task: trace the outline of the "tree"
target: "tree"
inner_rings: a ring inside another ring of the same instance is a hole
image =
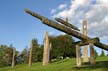
[[[37,50],[36,55],[37,53],[37,61],[41,62],[43,57],[43,45],[42,45],[38,47]]]
[[[7,48],[7,46],[5,45],[1,45],[0,48],[0,67],[6,66],[6,61],[5,52]]]
[[[22,62],[24,63],[28,63],[29,51],[27,47],[25,48],[24,49],[21,53]]]
[[[74,42],[73,38],[69,35],[61,35],[57,36],[51,36],[49,37],[51,44],[52,42],[51,56],[52,59],[57,58],[64,57],[62,58],[71,57],[76,57],[76,51]]]
[[[11,66],[12,62],[13,52],[13,48],[11,44],[9,47],[5,45],[1,45],[0,48],[0,66]],[[16,55],[15,54],[15,56],[16,56]],[[16,59],[15,60],[16,62]]]
[[[94,50],[95,61],[98,56],[98,54],[96,50]]]
[[[4,58],[6,59],[4,59],[6,63],[7,66],[10,66],[12,62],[13,53],[13,49],[11,44],[10,46],[6,48],[5,53],[5,54]]]
[[[37,60],[37,49],[39,45],[38,44],[37,40],[36,39],[32,39],[32,62],[37,62],[38,58]]]
[[[104,50],[102,50],[100,57],[101,55],[101,57],[105,56]]]

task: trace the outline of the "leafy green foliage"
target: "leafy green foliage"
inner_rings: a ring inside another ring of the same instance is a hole
[[[26,47],[21,53],[20,56],[19,63],[28,63],[29,55],[29,51]]]
[[[38,43],[36,39],[32,39],[31,43],[32,42],[31,46],[32,44],[32,62],[37,62],[37,53]]]
[[[105,54],[103,50],[102,51],[100,56],[102,57],[106,55]]]
[[[95,61],[98,56],[98,53],[96,51],[95,49],[94,51]]]
[[[4,45],[1,45],[0,48],[0,67],[5,66],[10,66],[12,62],[13,50],[13,46],[12,45],[8,46]],[[18,51],[16,51],[16,55],[14,56],[17,56]],[[16,59],[15,57],[15,61],[16,63]]]
[[[51,57],[52,59],[57,58],[64,57],[62,58],[71,57],[75,57],[76,55],[76,53],[75,50],[76,52],[75,48],[74,41],[70,35],[60,35],[55,37],[53,36],[49,36],[50,42],[52,44],[51,53]]]
[[[43,46],[39,46],[37,49],[37,53],[36,51],[37,57],[37,61],[41,62],[43,57]]]

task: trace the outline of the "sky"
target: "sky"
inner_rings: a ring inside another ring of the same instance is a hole
[[[61,33],[61,32],[47,26],[42,24],[39,20],[31,16],[24,12],[25,7],[26,8],[36,12],[45,16],[49,18],[52,18],[50,13],[52,9],[53,8],[57,7],[60,4],[65,2],[66,4],[66,1],[62,0],[57,1],[55,0],[44,0],[46,1],[42,0],[0,0],[0,45],[2,44],[10,46],[8,45],[12,44],[17,50],[21,51],[26,47],[28,47],[29,48],[31,40],[34,38],[36,38],[37,39],[39,44],[43,44],[44,34],[47,30],[51,36],[52,35],[55,34],[56,35],[60,33]],[[67,0],[68,3],[69,0]]]
[[[0,0],[0,45],[3,44],[8,45],[8,47],[11,43],[17,50],[21,51],[26,47],[28,47],[29,48],[31,40],[34,38],[36,38],[37,39],[39,44],[43,44],[44,34],[47,30],[49,33],[49,35],[56,35],[63,34],[65,33],[56,30],[43,24],[37,19],[31,16],[24,12],[25,7],[26,8],[38,13],[44,16],[49,18],[50,19],[54,20],[55,17],[59,17],[64,19],[64,18],[68,17],[69,18],[69,22],[73,23],[76,26],[81,29],[82,28],[81,25],[83,19],[86,19],[88,23],[88,35],[91,37],[100,37],[101,41],[104,43],[108,43],[108,32],[106,31],[108,26],[108,6],[108,0]],[[98,51],[98,52],[102,51],[100,49],[96,48]]]

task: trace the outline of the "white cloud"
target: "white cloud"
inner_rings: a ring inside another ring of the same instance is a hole
[[[104,6],[106,6],[104,5],[108,6],[108,0],[97,0],[97,4],[98,3]]]
[[[80,7],[83,7],[84,5],[87,5],[91,3],[88,0],[81,0],[81,1],[80,0],[71,0],[70,5],[67,9],[64,8],[65,9],[53,15],[53,17],[62,17],[62,18],[66,18],[67,17],[69,18],[69,20],[72,20],[76,16],[77,17],[77,15],[76,12],[78,8],[80,9]],[[80,12],[78,12],[80,15],[84,15],[82,14],[83,12],[80,11]],[[76,15],[75,14],[76,14]],[[74,15],[75,15],[75,16]]]
[[[108,0],[70,0],[70,5],[67,5],[67,7],[61,10],[57,10],[56,8],[56,13],[51,15],[54,17],[58,17],[63,18],[65,19],[66,17],[70,20],[68,21],[73,23],[72,24],[80,28],[81,31],[82,25],[81,26],[83,19],[86,19],[88,23],[88,35],[91,37],[98,37],[101,39],[99,40],[105,41],[103,42],[107,44],[108,42]],[[98,52],[102,51],[100,50],[99,49],[101,48],[97,48],[96,47],[96,51],[98,49]]]
[[[89,3],[89,0],[73,0],[75,1],[71,0],[72,4],[77,5],[84,5]]]
[[[65,35],[67,33],[61,32],[60,35]]]
[[[51,14],[54,14],[56,11],[56,9],[52,9],[51,12]]]
[[[63,4],[59,5],[58,9],[64,9],[68,6],[66,4]]]
[[[49,31],[49,35],[55,35],[55,31]]]
[[[66,8],[68,9],[64,9],[60,11],[59,11],[55,14],[53,14],[53,17],[59,17],[64,18],[68,17],[70,22],[71,22],[75,25],[77,25],[80,29],[81,27],[81,23],[84,18],[87,19],[88,23],[88,25],[89,35],[94,36],[103,37],[108,35],[107,29],[108,25],[108,0],[94,0],[96,1],[92,0],[70,0],[70,5],[66,5],[68,6]]]
[[[49,31],[49,35],[52,36],[64,35],[66,34],[63,32],[51,31]]]
[[[104,37],[108,35],[108,30],[107,32],[108,28],[107,30],[108,24],[107,25],[108,21],[108,14],[106,17],[99,21],[95,21],[97,22],[91,23],[89,24],[89,28],[88,28],[90,33],[93,33],[94,31],[94,35],[98,36],[99,37]]]

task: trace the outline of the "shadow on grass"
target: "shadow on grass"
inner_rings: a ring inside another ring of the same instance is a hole
[[[98,61],[98,62],[97,61],[95,65],[90,65],[89,61],[88,63],[83,63],[82,66],[78,67],[76,66],[71,69],[75,71],[79,71],[80,70],[80,71],[91,71],[97,69],[100,71],[104,69],[104,70],[108,70],[108,61]],[[99,69],[100,69],[100,70]]]

